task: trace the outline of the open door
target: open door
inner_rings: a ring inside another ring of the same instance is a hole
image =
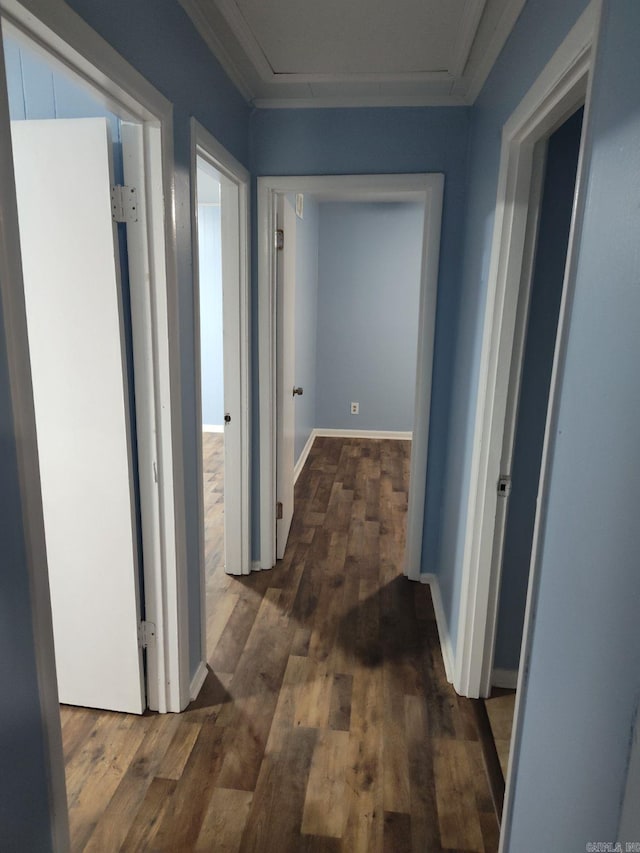
[[[242,404],[241,392],[240,289],[239,285],[240,275],[239,193],[237,185],[224,175],[220,173],[222,287],[223,291],[223,373],[225,422],[224,427],[224,509],[225,573],[237,575],[242,573],[243,560],[242,549],[242,480],[240,473],[242,445],[241,440],[240,415]]]
[[[276,526],[276,558],[282,560],[286,547],[294,510],[295,421],[295,395],[303,390],[295,388],[295,290],[296,268],[296,215],[292,204],[286,196],[278,198],[278,227],[284,231],[283,249],[277,252],[277,380],[277,448],[276,499],[278,507]]]
[[[59,695],[62,703],[137,713],[145,708],[142,656],[138,641],[139,609],[139,583],[132,459],[117,240],[111,213],[111,147],[106,119],[81,119],[12,122],[12,133],[28,332],[32,372]]]

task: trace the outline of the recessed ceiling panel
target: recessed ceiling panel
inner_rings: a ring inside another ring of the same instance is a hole
[[[431,72],[449,72],[456,61],[462,22],[478,0],[279,0],[275,3],[258,0],[236,0],[236,5],[248,28],[275,74],[325,75],[356,74],[392,75]]]
[[[464,105],[474,101],[525,4],[525,0],[178,0],[247,101],[259,107],[342,106],[403,106]]]

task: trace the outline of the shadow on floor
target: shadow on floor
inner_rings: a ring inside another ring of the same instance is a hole
[[[205,680],[196,700],[190,703],[186,710],[191,711],[200,710],[233,702],[233,698],[219,680],[212,670],[210,666],[206,666],[208,671]]]

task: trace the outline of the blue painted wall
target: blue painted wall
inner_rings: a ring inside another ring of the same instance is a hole
[[[200,295],[202,418],[202,424],[222,426],[224,422],[223,330],[222,303],[221,211],[220,205],[198,204],[199,281]]]
[[[198,527],[198,480],[195,435],[201,428],[201,412],[196,402],[194,348],[194,305],[190,208],[190,117],[194,116],[244,165],[248,165],[249,108],[196,31],[186,14],[175,0],[110,0],[68,0],[68,4],[76,11],[130,63],[173,103],[174,111],[175,205],[178,283],[179,289],[177,306],[180,346],[180,369],[182,389],[183,449],[185,487],[190,657],[190,670],[194,674],[200,660],[200,563]]]
[[[558,317],[562,292],[580,143],[583,112],[582,108],[549,138],[537,245],[521,383],[512,472],[512,491],[509,499],[504,546],[494,666],[505,670],[518,670],[527,592],[535,513]]]
[[[320,204],[320,238],[317,331],[317,381],[316,426],[320,428],[409,431],[413,429],[421,258],[425,208],[419,204],[337,203]],[[350,414],[350,401],[360,402],[360,413],[356,416]]]
[[[295,399],[295,442],[294,459],[298,460],[315,425],[317,384],[316,363],[316,345],[318,294],[319,213],[317,204],[308,194],[304,199],[303,219],[296,218],[296,275],[295,298],[295,384],[303,388],[304,394]],[[295,196],[290,199],[295,209]]]
[[[559,370],[560,398],[552,428],[548,492],[542,530],[538,591],[523,714],[522,735],[516,751],[516,781],[512,823],[507,833],[511,853],[533,853],[542,850],[583,850],[587,841],[616,840],[633,728],[640,694],[640,643],[638,639],[640,526],[637,519],[640,502],[640,384],[637,377],[640,358],[640,90],[636,82],[640,79],[640,5],[634,0],[605,1],[594,75],[591,109],[585,128],[587,174],[577,270],[570,284],[570,319]]]
[[[448,366],[447,380],[452,392],[439,449],[443,456],[443,491],[440,497],[442,508],[439,518],[427,517],[427,536],[424,543],[425,550],[433,539],[432,526],[436,522],[441,534],[435,560],[424,553],[423,569],[431,563],[439,576],[444,609],[454,650],[457,638],[464,540],[482,332],[496,197],[502,127],[586,6],[586,0],[567,0],[561,4],[548,0],[529,0],[520,16],[483,89],[472,110],[468,190],[464,228],[458,235],[457,249],[463,256],[459,297],[455,313],[447,325],[453,356]]]
[[[437,567],[440,519],[445,481],[445,463],[453,385],[451,380],[455,349],[455,334],[460,298],[461,242],[466,211],[465,199],[469,125],[471,110],[467,108],[415,108],[383,109],[360,108],[356,109],[301,109],[253,110],[250,126],[251,172],[256,175],[362,174],[440,172],[445,174],[443,219],[434,361],[426,519],[424,543],[423,571],[435,571]],[[253,316],[257,316],[257,299],[254,281]],[[259,382],[259,366],[255,357],[252,369]],[[259,497],[258,484],[254,481],[254,497]],[[254,233],[253,258],[257,254]],[[254,418],[258,409],[254,398]]]

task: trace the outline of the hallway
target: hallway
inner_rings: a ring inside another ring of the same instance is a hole
[[[207,582],[213,609],[208,619],[210,671],[199,699],[182,715],[130,717],[81,709],[65,709],[63,719],[74,850],[237,851],[296,853],[303,851],[459,851],[496,852],[498,832],[470,705],[446,683],[428,588],[401,577],[410,446],[409,442],[318,438],[296,487],[296,510],[286,557],[271,571],[234,579],[215,567]]]

